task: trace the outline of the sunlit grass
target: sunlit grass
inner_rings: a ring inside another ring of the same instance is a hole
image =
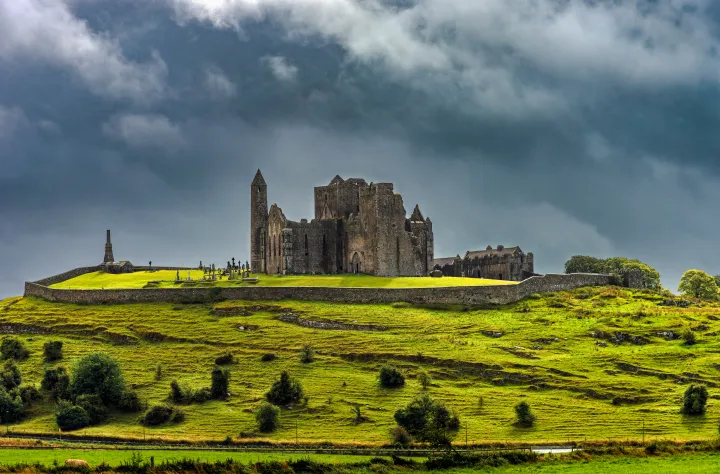
[[[372,305],[285,301],[273,303],[228,301],[212,305],[137,304],[84,306],[52,303],[32,298],[16,298],[0,301],[0,328],[7,333],[34,332],[20,335],[33,353],[20,365],[25,383],[38,384],[47,365],[42,360],[42,343],[56,339],[63,340],[65,359],[59,363],[70,368],[78,357],[99,349],[120,360],[126,378],[150,404],[165,401],[173,378],[198,386],[208,386],[215,357],[229,349],[239,361],[230,367],[232,396],[228,402],[212,402],[186,407],[186,422],[143,431],[135,415],[114,413],[106,424],[82,430],[84,434],[219,441],[228,436],[250,438],[256,430],[252,411],[282,369],[301,380],[309,398],[308,405],[282,411],[280,429],[266,438],[295,441],[296,427],[299,441],[385,444],[395,411],[422,391],[415,374],[426,370],[434,380],[428,392],[458,413],[464,425],[456,441],[465,442],[465,426],[469,442],[502,441],[532,442],[601,439],[667,439],[717,438],[718,401],[720,378],[720,307],[712,304],[684,309],[657,305],[664,296],[610,287],[588,288],[539,296],[508,306],[491,309],[455,306]],[[711,385],[707,416],[694,418],[679,414],[683,391],[693,379]],[[36,403],[25,421],[9,428],[14,431],[57,433],[51,403]],[[314,329],[278,320],[283,308],[306,319],[386,327],[384,331]],[[384,363],[394,364],[408,376],[405,388],[395,390],[379,388],[376,373]],[[647,338],[647,345],[598,345],[593,331],[616,332]],[[526,399],[539,419],[531,429],[514,428],[514,404]],[[685,328],[696,328],[698,344],[689,347],[680,340],[665,340],[658,331],[682,332]],[[318,354],[314,363],[302,364],[298,353],[303,344],[311,344]],[[369,422],[353,424],[351,406],[359,404]],[[260,362],[265,352],[278,355],[274,362]],[[163,373],[158,381],[154,374],[159,363]]]
[[[394,278],[365,275],[343,274],[339,275],[289,275],[285,276],[267,275],[253,275],[259,280],[252,284],[263,286],[312,286],[335,287],[366,287],[409,288],[498,285],[517,283],[508,281],[472,278],[452,277],[433,278],[429,277],[398,277]],[[204,274],[199,270],[182,271],[166,270],[145,271],[123,274],[111,274],[103,272],[92,272],[52,285],[53,288],[70,289],[95,289],[142,288],[152,281],[154,287],[180,287],[188,284],[187,280],[189,276],[194,282],[202,281]],[[215,286],[227,286],[248,285],[252,283],[225,279],[200,283]],[[178,274],[182,283],[176,281]]]

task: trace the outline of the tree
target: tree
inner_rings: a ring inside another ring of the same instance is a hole
[[[56,361],[62,359],[62,349],[63,345],[62,341],[51,341],[44,344],[44,358],[46,362],[51,362]]]
[[[452,435],[459,427],[459,419],[441,403],[434,401],[427,393],[417,397],[404,408],[396,411],[394,418],[398,425],[404,429],[411,435],[420,441],[428,442],[437,446],[449,446]]]
[[[0,386],[0,423],[7,425],[20,421],[25,414],[25,409],[21,397],[16,393],[11,393]]]
[[[88,416],[90,425],[101,423],[107,419],[108,411],[98,394],[85,394],[77,397],[76,400],[76,405],[84,409]]]
[[[305,363],[309,363],[314,361],[314,357],[315,353],[313,347],[309,344],[304,344],[300,352],[300,358],[301,362]]]
[[[424,371],[420,371],[417,375],[417,378],[419,382],[423,389],[427,389],[431,384],[431,378],[428,373]]]
[[[514,408],[516,415],[517,420],[517,424],[521,426],[529,427],[533,426],[536,420],[535,415],[531,411],[530,407],[528,403],[523,401],[518,403]]]
[[[0,345],[0,354],[3,359],[13,359],[19,361],[26,359],[29,355],[29,351],[21,341],[16,338],[8,337],[3,339]]]
[[[678,290],[685,295],[696,298],[709,300],[718,298],[718,286],[714,278],[703,271],[693,269],[685,272],[681,278]]]
[[[56,413],[55,413],[57,425],[64,431],[70,431],[80,429],[90,425],[90,418],[86,411],[81,407],[73,404],[67,401],[59,401]]]
[[[379,381],[381,386],[385,388],[398,388],[404,386],[405,382],[405,379],[402,373],[395,368],[391,366],[383,366],[379,372]]]
[[[684,392],[682,413],[689,415],[701,415],[705,413],[708,394],[706,387],[703,385],[698,385],[692,384]]]
[[[21,373],[19,369],[12,359],[8,359],[5,363],[0,374],[0,387],[4,388],[9,391],[19,386],[22,380]]]
[[[57,401],[62,399],[66,399],[70,398],[69,388],[70,384],[70,378],[64,367],[58,367],[54,369],[46,369],[41,384],[41,389],[50,392],[53,399]]]
[[[574,273],[604,273],[604,261],[601,259],[589,256],[572,256],[565,264],[565,273],[569,274]]]
[[[255,410],[255,418],[260,432],[268,433],[276,430],[279,424],[280,409],[268,402],[264,402]]]
[[[97,394],[105,404],[118,404],[125,389],[124,381],[120,367],[116,360],[115,360],[106,353],[96,352],[88,355],[79,360],[73,370],[71,379],[70,390],[73,396],[77,396],[87,394]]]
[[[301,384],[297,381],[290,377],[286,371],[283,371],[280,376],[280,379],[273,383],[271,389],[267,392],[265,396],[268,402],[278,406],[282,406],[300,401],[303,397],[303,390]]]
[[[212,370],[211,377],[211,389],[210,389],[212,398],[217,399],[227,399],[229,395],[229,383],[230,375],[229,370],[216,367]]]

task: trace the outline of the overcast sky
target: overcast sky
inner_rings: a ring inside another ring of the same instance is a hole
[[[394,183],[409,213],[417,202],[434,223],[436,256],[451,256],[490,245],[516,245],[535,254],[536,272],[560,272],[567,257],[577,254],[639,258],[660,270],[664,285],[675,291],[681,272],[692,267],[720,274],[720,176],[720,1],[705,0],[0,0],[0,297],[22,294],[22,282],[102,261],[106,229],[112,229],[115,257],[138,264],[185,265],[248,259],[249,184],[259,167],[267,180],[270,203],[277,202],[290,219],[313,218],[312,187],[326,184],[336,175]]]

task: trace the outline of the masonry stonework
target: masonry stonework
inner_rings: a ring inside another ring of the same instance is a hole
[[[384,276],[426,276],[431,269],[434,256],[434,240],[431,220],[423,216],[418,205],[408,219],[401,195],[394,193],[393,183],[368,183],[363,179],[353,178],[345,180],[337,176],[326,186],[314,188],[315,218],[310,221],[303,219],[299,222],[288,220],[280,207],[274,204],[268,209],[267,187],[259,169],[251,186],[251,251],[253,271],[271,274],[321,274],[360,273]]]

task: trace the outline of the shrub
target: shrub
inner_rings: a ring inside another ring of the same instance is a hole
[[[117,408],[124,412],[133,413],[138,412],[143,410],[144,406],[137,393],[131,390],[125,390],[122,395],[118,403]]]
[[[125,389],[124,381],[120,367],[117,361],[105,353],[100,352],[96,352],[88,355],[79,360],[75,366],[72,373],[70,385],[70,390],[73,396],[77,396],[87,394],[97,394],[105,404],[117,404],[119,401]]]
[[[533,426],[536,420],[535,415],[531,411],[530,407],[528,403],[524,401],[518,403],[514,408],[516,414],[517,424],[520,426],[529,427]]]
[[[274,382],[271,388],[265,395],[267,401],[277,406],[281,406],[299,402],[303,397],[303,390],[301,384],[297,381],[290,377],[286,371],[283,371],[280,376],[280,379]]]
[[[36,401],[40,399],[40,394],[37,389],[34,385],[26,385],[19,388],[18,393],[24,405],[27,406],[31,405],[33,401]]]
[[[232,364],[236,361],[234,357],[231,353],[227,352],[215,358],[215,364],[218,365],[225,365]]]
[[[211,388],[210,390],[212,398],[226,400],[229,396],[229,384],[230,374],[227,369],[220,369],[219,367],[215,367],[212,371],[211,376]]]
[[[211,391],[207,388],[195,389],[184,384],[180,385],[177,381],[173,380],[170,385],[171,389],[169,397],[172,402],[188,404],[191,403],[201,403],[210,400],[212,397]]]
[[[90,425],[90,418],[86,411],[81,407],[66,401],[60,401],[55,415],[57,424],[63,431],[70,431],[80,429]]]
[[[19,386],[22,380],[21,373],[19,369],[12,359],[8,359],[5,363],[0,374],[0,387],[4,387],[5,389],[9,391]]]
[[[697,343],[697,340],[696,335],[692,330],[688,329],[687,329],[683,332],[682,337],[687,345],[693,345]]]
[[[300,352],[300,361],[304,363],[309,363],[314,361],[315,352],[312,346],[308,344],[305,344],[302,348]]]
[[[184,412],[176,407],[164,404],[154,406],[143,415],[140,420],[140,424],[147,426],[157,426],[169,422],[182,422],[185,418]]]
[[[89,424],[92,425],[100,423],[107,419],[108,411],[101,398],[96,394],[85,394],[77,397],[76,400],[76,405],[82,408],[87,413],[89,420]]]
[[[572,256],[565,264],[565,273],[569,274],[574,273],[604,273],[604,261],[601,259],[589,256]]]
[[[459,419],[453,414],[441,403],[434,401],[427,393],[417,397],[404,408],[396,411],[394,418],[398,425],[402,427],[412,436],[421,441],[429,442],[434,445],[442,445],[447,446],[450,442],[451,432],[456,431],[459,426]]]
[[[431,378],[428,373],[424,371],[420,371],[417,375],[417,378],[419,382],[423,389],[427,389],[431,384]]]
[[[390,429],[390,437],[392,445],[399,445],[405,447],[409,445],[411,441],[411,437],[407,430],[401,426],[398,425]]]
[[[379,376],[379,381],[381,386],[387,388],[398,388],[404,386],[405,382],[405,378],[398,370],[393,367],[389,366],[385,366],[380,369]]]
[[[266,353],[261,357],[261,361],[266,362],[268,362],[276,360],[277,356],[275,354],[271,353]]]
[[[684,394],[682,413],[689,415],[701,415],[705,413],[708,394],[706,387],[703,385],[698,385],[692,384],[686,390]]]
[[[23,343],[17,338],[8,337],[3,339],[0,345],[0,356],[4,359],[12,359],[20,361],[29,357],[29,351]]]
[[[21,397],[16,393],[11,393],[0,386],[0,422],[7,424],[14,423],[21,420],[25,414],[25,408]]]
[[[41,389],[42,389],[51,393],[51,397],[55,400],[66,399],[70,398],[69,390],[70,382],[70,378],[64,367],[58,367],[54,369],[46,369],[41,384]]]
[[[268,433],[276,430],[279,424],[280,409],[268,402],[264,402],[255,410],[255,418],[260,432]]]
[[[63,358],[62,349],[63,344],[62,341],[51,341],[44,344],[44,358],[46,362],[51,362],[59,360]]]

